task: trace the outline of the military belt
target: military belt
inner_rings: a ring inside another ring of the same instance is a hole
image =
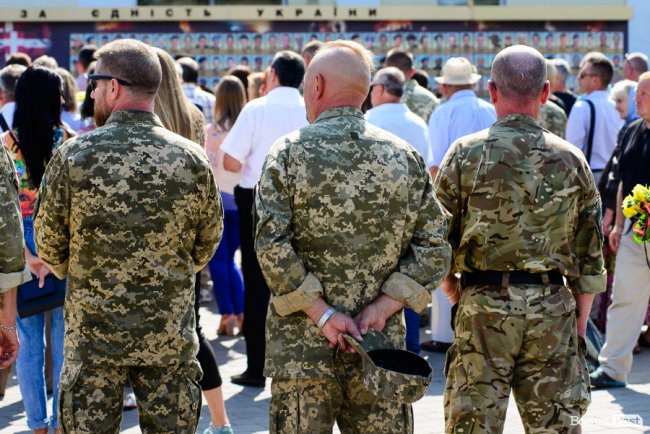
[[[556,270],[539,273],[532,273],[521,270],[517,270],[508,272],[488,270],[489,271],[463,272],[460,279],[461,287],[464,288],[471,286],[487,286],[515,284],[537,284],[541,285],[550,284],[555,284],[564,285],[563,275]]]

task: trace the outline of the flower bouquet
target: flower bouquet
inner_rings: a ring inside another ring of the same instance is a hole
[[[636,218],[633,226],[634,238],[636,242],[641,243],[650,241],[650,226],[649,222],[650,208],[650,188],[637,184],[633,189],[631,194],[625,197],[622,207],[624,216],[628,218]]]

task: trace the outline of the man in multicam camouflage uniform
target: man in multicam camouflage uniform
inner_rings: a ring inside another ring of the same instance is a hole
[[[439,99],[431,92],[427,89],[419,85],[416,80],[412,78],[414,71],[412,54],[401,49],[394,49],[388,52],[384,66],[392,66],[396,67],[402,71],[407,80],[404,87],[404,92],[400,102],[405,103],[412,112],[419,116],[428,124],[430,116],[440,103]]]
[[[564,109],[553,101],[552,102],[550,95],[546,102],[540,105],[539,113],[537,121],[539,125],[556,135],[562,138],[565,138],[567,122],[567,116]],[[547,77],[552,89],[554,83],[557,78],[557,69],[551,60],[546,59]],[[556,96],[556,101],[561,101]]]
[[[18,181],[15,167],[4,146],[0,146],[0,189],[0,370],[9,366],[17,359],[19,344],[16,329],[16,287],[32,278],[25,261],[22,222],[18,197]]]
[[[288,135],[276,142],[267,157],[256,195],[256,249],[261,267],[272,293],[267,322],[267,346],[265,375],[273,377],[270,416],[270,433],[327,433],[336,421],[342,432],[405,433],[413,432],[411,406],[377,398],[364,388],[361,356],[350,352],[342,334],[350,334],[358,340],[370,329],[383,330],[396,348],[404,348],[403,307],[408,306],[419,312],[426,306],[430,292],[445,273],[450,259],[450,249],[445,239],[447,217],[435,198],[430,177],[423,159],[410,145],[393,135],[366,122],[360,108],[368,93],[373,55],[360,45],[349,41],[335,41],[327,44],[317,52],[307,71],[304,96],[310,125]]]
[[[564,111],[561,107],[549,100],[546,101],[546,102],[540,105],[538,119],[538,124],[543,128],[551,132],[561,138],[565,139],[567,121],[567,117]]]
[[[448,352],[445,373],[447,377],[444,400],[447,433],[493,433],[502,431],[511,387],[527,432],[581,432],[576,420],[585,413],[590,400],[588,376],[582,346],[593,295],[605,289],[605,273],[603,267],[600,198],[588,165],[582,153],[566,141],[545,132],[535,121],[541,103],[546,100],[549,90],[543,56],[531,47],[515,46],[502,50],[494,59],[489,90],[499,118],[490,129],[461,138],[453,144],[442,165],[435,186],[435,191],[444,207],[453,215],[449,237],[454,253],[452,271],[462,272],[460,293],[452,289],[445,291],[453,304],[458,302],[454,344]]]
[[[219,242],[222,228],[222,209],[218,190],[205,153],[200,146],[167,130],[153,113],[154,99],[161,80],[161,68],[156,55],[149,47],[139,41],[124,39],[106,45],[97,51],[96,73],[90,77],[94,89],[96,130],[67,141],[52,158],[44,177],[35,214],[35,234],[38,253],[58,278],[68,277],[65,313],[64,363],[61,376],[59,400],[59,422],[62,433],[119,433],[123,391],[127,378],[137,397],[141,429],[145,433],[194,433],[201,405],[200,389],[197,383],[202,374],[196,355],[198,350],[194,310],[194,276],[211,258]]]

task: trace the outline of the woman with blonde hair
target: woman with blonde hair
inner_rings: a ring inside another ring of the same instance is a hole
[[[206,149],[217,183],[220,187],[224,209],[224,228],[221,242],[209,265],[214,284],[214,290],[221,318],[218,334],[232,335],[236,325],[241,329],[243,321],[243,302],[244,292],[242,278],[234,260],[234,255],[240,244],[239,235],[239,219],[234,198],[234,188],[239,182],[240,174],[227,171],[223,166],[224,154],[220,148],[221,144],[239,115],[246,102],[245,88],[236,76],[225,75],[219,83],[216,89],[216,99],[214,116],[215,122],[209,125],[206,131]]]
[[[159,117],[165,128],[202,145],[204,144],[204,130],[205,122],[202,112],[184,96],[176,64],[168,53],[158,48],[154,48],[162,67],[162,82],[155,100],[154,113]],[[226,411],[221,387],[222,381],[212,348],[203,334],[200,325],[199,308],[200,274],[198,272],[195,287],[195,303],[196,331],[199,338],[199,351],[196,357],[199,361],[204,374],[199,383],[207,402],[211,417],[210,425],[203,434],[234,434],[232,429]]]

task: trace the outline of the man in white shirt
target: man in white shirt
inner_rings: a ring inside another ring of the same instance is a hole
[[[0,71],[0,112],[4,118],[8,128],[12,128],[15,109],[15,90],[16,84],[19,78],[26,69],[23,65],[13,64],[5,67]]]
[[[399,101],[404,94],[405,76],[397,67],[389,66],[378,71],[370,85],[370,93],[372,109],[368,110],[365,116],[368,122],[389,132],[406,141],[422,155],[428,170],[432,165],[433,157],[429,141],[429,134],[427,126],[423,119],[409,110],[406,104]],[[406,346],[408,350],[418,354],[420,350],[419,327],[419,314],[409,308],[404,308],[406,327]]]
[[[582,62],[580,71],[577,77],[579,88],[582,97],[577,100],[572,109],[568,118],[566,136],[567,140],[581,149],[587,158],[597,183],[603,170],[611,156],[616,145],[618,133],[623,123],[607,90],[613,75],[613,64],[608,58],[600,53],[590,53]],[[591,128],[593,128],[593,139],[591,149],[588,144]],[[592,113],[590,105],[592,105],[595,121],[593,127],[591,121]]]
[[[400,99],[404,92],[405,78],[403,73],[396,67],[386,67],[377,72],[371,84],[371,103],[373,108],[368,111],[365,116],[368,122],[392,133],[411,144],[423,157],[427,164],[427,168],[431,166],[433,158],[429,142],[429,133],[426,123],[418,116],[413,113]]]
[[[429,133],[433,157],[433,166],[430,171],[434,180],[438,169],[448,149],[459,138],[489,128],[496,120],[496,112],[492,105],[477,97],[473,89],[476,83],[480,80],[481,76],[475,73],[472,64],[464,57],[452,57],[445,64],[441,72],[441,76],[434,78],[439,86],[439,90],[446,100],[433,113],[429,121]],[[431,329],[432,341],[423,343],[422,348],[428,351],[445,352],[450,346],[453,339],[453,333],[450,325],[451,319],[451,305],[442,290],[438,289],[432,294],[432,306]]]
[[[460,137],[477,132],[490,127],[496,120],[496,113],[494,108],[490,103],[478,98],[473,90],[476,83],[480,80],[481,76],[475,73],[471,63],[465,57],[452,57],[445,63],[440,76],[435,78],[439,90],[446,100],[432,115],[429,121],[429,133],[433,155],[433,166],[432,177],[435,178],[435,174],[451,144]]]
[[[182,67],[182,86],[185,96],[194,104],[202,110],[206,120],[206,124],[212,123],[214,119],[214,108],[216,100],[215,96],[205,91],[198,86],[199,70],[199,65],[195,60],[189,57],[182,57],[176,61]]]
[[[224,168],[229,171],[242,173],[242,177],[234,192],[240,220],[240,236],[242,260],[242,270],[245,288],[244,299],[244,320],[243,333],[246,341],[247,357],[247,368],[245,372],[232,378],[233,383],[247,386],[264,387],[265,381],[263,374],[265,351],[265,324],[270,292],[261,271],[254,251],[252,209],[254,199],[253,190],[260,178],[265,158],[273,143],[282,136],[307,125],[306,112],[304,102],[298,90],[302,82],[305,71],[305,63],[299,55],[290,51],[280,51],[274,57],[266,84],[267,94],[263,97],[250,101],[243,109],[221,146],[224,155]]]

